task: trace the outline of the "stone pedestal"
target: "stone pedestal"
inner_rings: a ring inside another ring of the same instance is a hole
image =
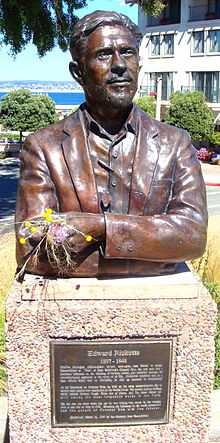
[[[61,279],[53,280],[27,275],[23,283],[15,283],[7,301],[7,336],[9,391],[10,443],[84,443],[105,443],[109,442],[126,443],[138,442],[149,443],[207,443],[210,418],[210,402],[213,378],[214,352],[214,333],[216,308],[209,294],[197,278],[188,271],[173,275],[148,278],[103,280],[91,279]],[[51,427],[50,342],[60,338],[69,339],[121,341],[125,340],[164,340],[171,339],[173,344],[169,413],[168,424],[155,424],[91,427]]]

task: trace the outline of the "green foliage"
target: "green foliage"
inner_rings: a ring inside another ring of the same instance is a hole
[[[215,340],[215,376],[214,387],[219,390],[220,386],[220,289],[219,285],[216,284],[211,282],[207,282],[205,281],[204,283],[215,301],[217,305],[218,311]]]
[[[6,139],[10,141],[19,141],[20,138],[19,135],[12,132],[13,133],[9,132],[1,132],[0,135],[0,140],[4,140]]]
[[[25,0],[0,0],[0,42],[9,46],[13,55],[19,54],[30,41],[35,45],[40,56],[44,55],[58,44],[63,51],[68,48],[69,39],[75,24],[78,18],[75,14],[77,10],[87,5],[87,0],[32,0],[28,2]],[[130,0],[130,4],[135,3],[139,4],[146,13],[150,15],[160,15],[165,6],[164,0]]]
[[[41,57],[48,51],[52,49],[57,43],[62,50],[67,50],[70,35],[77,20],[75,10],[86,6],[86,0],[32,0],[28,3],[27,0],[0,0],[0,42],[9,46],[13,55],[17,54],[31,41],[37,48],[38,53]]]
[[[195,141],[208,140],[213,132],[214,128],[214,114],[209,108],[205,101],[205,96],[200,92],[197,91],[184,93],[177,92],[171,96],[170,102],[171,102],[170,108],[167,115],[167,123],[171,124],[180,128],[186,129],[190,134],[194,142]]]
[[[5,128],[22,132],[23,131],[28,131],[32,132],[40,128],[45,127],[54,122],[56,118],[55,109],[55,104],[51,98],[43,95],[33,95],[29,90],[23,89],[19,89],[9,93],[1,99],[0,116],[0,121]]]
[[[218,313],[217,323],[217,327],[215,339],[215,348],[216,352],[215,357],[215,379],[214,386],[216,389],[220,389],[220,310]]]
[[[215,145],[220,145],[220,132],[215,132],[211,135],[210,140],[210,142]]]
[[[151,16],[159,16],[165,7],[166,5],[164,1],[162,0],[138,0],[137,2],[142,9],[143,9],[145,13]]]
[[[155,117],[156,113],[156,102],[155,97],[149,96],[143,96],[145,97],[141,97],[135,100],[135,103],[144,111],[148,113],[151,117]]]

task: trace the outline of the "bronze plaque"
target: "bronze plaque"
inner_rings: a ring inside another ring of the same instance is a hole
[[[52,405],[52,427],[132,425],[139,424],[158,424],[167,423],[169,418],[169,403],[172,351],[172,340],[131,340],[122,341],[95,341],[55,340],[51,341],[51,383]]]

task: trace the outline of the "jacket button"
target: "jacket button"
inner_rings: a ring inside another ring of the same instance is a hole
[[[121,246],[117,246],[116,249],[116,250],[120,251],[121,250]]]
[[[113,151],[112,155],[114,159],[115,157],[115,159],[118,158],[118,152],[117,151]]]
[[[128,249],[127,247],[128,251],[128,252],[132,252],[134,249],[133,245],[128,245]]]
[[[114,179],[111,183],[112,187],[116,187],[117,185],[117,183]]]

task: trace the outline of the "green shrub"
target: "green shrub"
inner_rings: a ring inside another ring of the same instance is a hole
[[[205,101],[205,96],[200,92],[197,91],[184,93],[177,92],[171,96],[170,102],[171,104],[167,114],[166,122],[170,124],[186,130],[190,133],[191,137],[194,141],[209,140],[214,130],[214,114],[209,108]]]
[[[0,140],[4,140],[6,139],[12,141],[19,141],[20,137],[20,135],[19,134],[15,134],[10,132],[4,132],[0,133]]]
[[[55,122],[56,118],[56,113],[55,102],[47,96],[41,94],[37,95],[32,94],[29,90],[21,88],[10,92],[1,99],[0,106],[0,121],[4,128],[11,130],[20,131],[20,139],[22,142],[22,132],[26,131],[33,132],[50,124]]]
[[[210,142],[214,145],[220,145],[220,132],[215,132],[211,135],[210,140]]]
[[[204,283],[210,293],[215,301],[217,305],[218,310],[217,321],[215,339],[215,375],[214,386],[217,390],[218,389],[220,388],[220,286],[214,283],[205,281]]]
[[[155,97],[149,96],[145,96],[139,98],[134,101],[142,110],[148,113],[151,117],[155,117],[156,113],[156,102]]]
[[[215,375],[214,388],[219,389],[220,389],[220,311],[218,311],[217,326],[215,340]]]

